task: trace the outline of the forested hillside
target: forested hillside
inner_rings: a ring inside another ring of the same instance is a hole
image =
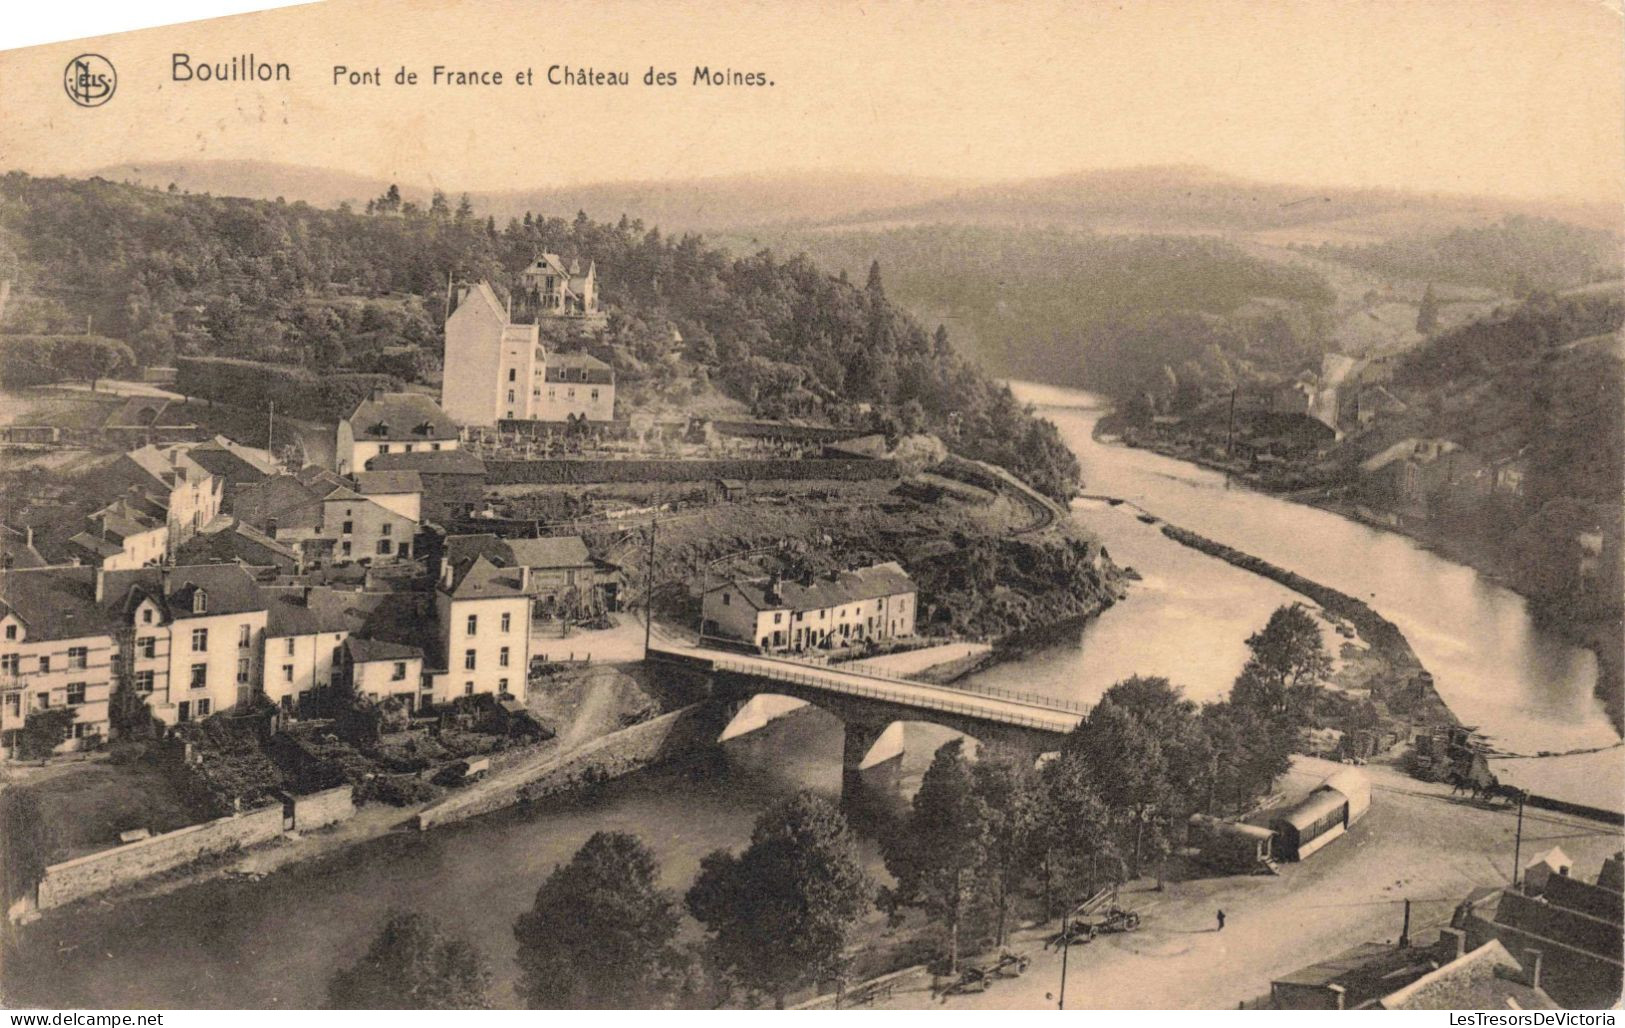
[[[780,260],[768,252],[736,259],[690,234],[675,239],[624,217],[616,224],[527,215],[502,227],[437,193],[426,207],[402,201],[395,189],[367,204],[367,212],[159,191],[96,180],[41,179],[13,172],[0,181],[0,273],[17,281],[1,332],[26,334],[82,331],[88,319],[97,333],[127,341],[143,363],[166,363],[179,355],[204,354],[295,364],[316,370],[394,370],[402,353],[434,362],[449,282],[487,278],[500,285],[544,250],[597,264],[609,329],[586,344],[614,364],[632,387],[647,379],[716,383],[763,415],[798,415],[844,423],[866,420],[891,431],[937,430],[959,452],[1004,464],[1054,497],[1068,495],[1076,488],[1077,464],[1050,424],[1034,418],[986,375],[952,351],[946,331],[930,332],[887,298],[878,267],[861,288],[825,273],[805,259]],[[673,352],[674,328],[684,343]]]
[[[966,331],[981,362],[997,374],[1089,388],[1121,397],[1164,383],[1168,369],[1190,380],[1229,384],[1257,369],[1278,369],[1317,355],[1325,335],[1324,320],[1336,296],[1314,271],[1260,259],[1223,240],[1190,236],[1103,236],[1068,229],[928,224],[876,232],[796,233],[784,245],[803,248],[823,265],[858,269],[877,259],[886,268],[891,295],[914,310],[929,311]]]
[[[1318,256],[1368,268],[1385,275],[1487,287],[1522,297],[1536,290],[1556,290],[1619,276],[1620,239],[1612,232],[1578,226],[1542,217],[1509,216],[1492,226],[1456,229],[1443,235],[1403,238],[1366,246],[1323,245],[1310,250]]]

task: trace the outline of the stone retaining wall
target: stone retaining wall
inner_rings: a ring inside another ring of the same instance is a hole
[[[353,787],[347,784],[316,793],[291,797],[293,812],[293,829],[302,832],[309,831],[348,819],[355,814]]]
[[[717,479],[760,480],[829,480],[852,481],[898,478],[899,471],[895,462],[888,459],[711,459],[687,460],[629,459],[486,460],[486,485],[609,483],[640,482],[709,482]]]
[[[596,739],[574,750],[544,760],[522,763],[466,788],[419,812],[413,822],[420,830],[620,777],[679,755],[715,745],[726,719],[721,708],[713,704],[695,704]]]
[[[281,836],[284,830],[284,807],[279,803],[238,815],[206,822],[46,867],[37,886],[37,906],[44,911],[182,866],[201,857],[266,842]]]

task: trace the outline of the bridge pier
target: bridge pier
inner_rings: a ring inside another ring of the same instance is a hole
[[[903,755],[902,723],[877,723],[864,720],[849,720],[844,722],[843,736],[841,801],[844,807],[862,803],[871,789],[871,782],[866,779],[866,773],[880,764],[889,764],[894,781]]]

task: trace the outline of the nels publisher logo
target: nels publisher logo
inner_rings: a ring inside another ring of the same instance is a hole
[[[70,99],[79,106],[94,107],[104,104],[113,96],[117,83],[117,75],[110,61],[98,54],[83,54],[71,59],[64,71],[64,87]]]

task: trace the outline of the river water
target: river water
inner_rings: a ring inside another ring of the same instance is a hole
[[[841,732],[835,719],[814,710],[728,742],[713,756],[608,784],[574,799],[517,809],[424,833],[399,832],[249,883],[213,882],[158,898],[35,925],[1,971],[7,1006],[306,1007],[319,1004],[331,971],[361,954],[389,908],[416,910],[442,920],[485,949],[496,973],[498,1003],[512,1004],[513,917],[528,907],[541,880],[598,829],[633,831],[656,850],[667,885],[685,889],[707,851],[744,845],[755,817],[770,802],[803,787],[838,796]],[[1513,750],[1561,750],[1618,740],[1590,691],[1596,670],[1591,655],[1538,631],[1519,597],[1399,537],[1227,484],[1224,476],[1156,455],[1091,440],[1101,409],[1086,394],[1020,385],[1022,397],[1041,404],[1081,459],[1090,492],[1126,498],[1167,519],[1362,598],[1400,626],[1457,714]],[[1076,640],[980,675],[983,682],[1090,702],[1115,681],[1134,673],[1165,674],[1198,700],[1222,696],[1245,658],[1244,639],[1296,593],[1171,542],[1127,507],[1080,500],[1076,516],[1102,536],[1116,561],[1142,574],[1127,599],[1085,627]],[[1617,750],[1593,758],[1520,762],[1566,795],[1615,807],[1622,785]],[[913,784],[946,732],[924,724],[907,726],[903,787]]]

